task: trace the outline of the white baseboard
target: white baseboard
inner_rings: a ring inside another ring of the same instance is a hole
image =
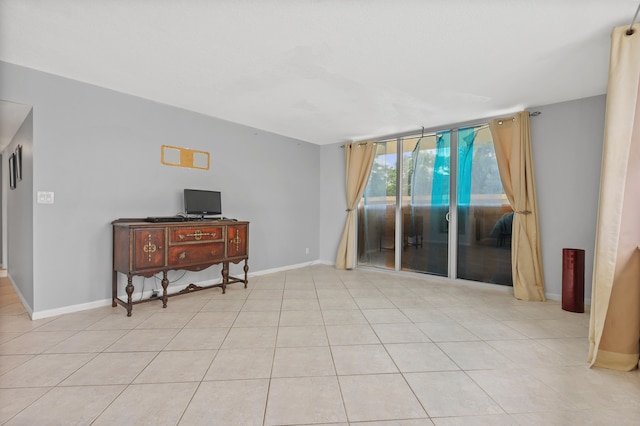
[[[546,299],[554,301],[561,301],[561,296],[560,294],[552,293],[545,293],[545,295]]]
[[[111,299],[106,299],[97,301],[74,305],[67,306],[65,307],[35,312],[31,314],[31,319],[36,320],[50,317],[92,309],[105,306],[111,306]]]
[[[249,276],[257,276],[270,274],[278,272],[288,271],[289,270],[298,269],[309,266],[320,263],[318,261],[309,261],[311,262],[306,262],[298,264],[291,265],[270,269],[256,272],[252,274],[249,274]]]

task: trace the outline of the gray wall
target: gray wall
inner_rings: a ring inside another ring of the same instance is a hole
[[[311,261],[319,258],[319,147],[311,144],[112,91],[10,64],[0,62],[0,99],[33,106],[33,187],[29,193],[30,206],[34,206],[33,229],[34,240],[33,263],[34,311],[39,312],[110,299],[111,265],[111,220],[123,217],[145,217],[151,215],[172,215],[182,210],[182,189],[187,188],[213,189],[222,191],[223,215],[250,221],[250,272],[263,271]],[[165,144],[211,152],[211,170],[204,171],[164,166],[160,163],[160,147]],[[215,279],[221,275],[219,266],[197,273],[189,273],[182,283]],[[36,191],[54,191],[55,204],[34,204]],[[241,272],[241,265],[232,265],[231,273]],[[9,218],[9,227],[14,228],[16,218]],[[21,224],[30,220],[26,217],[19,220]],[[134,284],[140,289],[141,279]]]
[[[321,200],[320,205],[321,212],[320,227],[320,262],[331,264],[335,264],[338,246],[346,220],[346,207],[347,209],[345,182],[345,153],[341,143],[321,146],[320,157],[320,177],[321,185],[320,196]]]
[[[585,250],[585,298],[590,302],[596,228],[605,114],[605,95],[533,108],[543,113],[531,120],[531,130],[540,222],[541,241],[547,296],[559,300],[562,292],[562,248],[575,248]]]
[[[604,123],[605,95],[533,108],[543,114],[531,119],[531,126],[536,183],[539,209],[542,252],[547,297],[558,300],[561,296],[562,258],[562,248],[579,248],[585,250],[585,299],[590,300],[597,211]],[[334,264],[338,242],[345,222],[344,153],[339,143],[321,147],[321,204],[322,213],[320,235],[320,260]]]
[[[15,152],[17,145],[22,145],[22,180],[16,182],[16,190],[6,190],[6,206],[7,220],[10,225],[7,229],[7,268],[9,277],[16,286],[26,304],[29,311],[33,311],[35,297],[33,285],[33,273],[34,269],[33,254],[35,242],[33,228],[33,205],[32,201],[33,185],[33,112],[30,112],[27,116],[9,145],[3,151],[3,161],[7,161],[7,166],[3,168],[3,179],[6,183],[5,187],[9,188],[9,172],[8,161],[11,154]]]

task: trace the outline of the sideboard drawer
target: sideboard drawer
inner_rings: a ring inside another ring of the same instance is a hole
[[[223,227],[212,227],[208,226],[199,227],[195,226],[190,228],[180,227],[172,228],[170,232],[170,244],[191,243],[195,243],[217,241],[222,241],[224,238],[223,231]]]
[[[224,242],[194,245],[173,246],[169,248],[168,255],[168,264],[171,266],[182,266],[200,263],[214,262],[224,258]]]

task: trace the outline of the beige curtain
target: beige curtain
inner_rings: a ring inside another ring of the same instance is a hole
[[[529,112],[519,112],[513,117],[491,120],[489,124],[494,143],[500,176],[505,192],[514,211],[512,238],[512,269],[514,296],[518,299],[530,301],[545,301],[545,290],[542,263],[537,203],[534,174],[530,131]]]
[[[589,339],[590,343],[589,359],[590,365],[626,371],[637,368],[639,357],[640,321],[640,254],[638,248],[640,244],[640,101],[639,90],[640,64],[640,24],[636,24],[632,35],[626,35],[629,26],[613,28],[611,47],[605,121],[605,129],[595,250]]]
[[[376,143],[372,142],[366,143],[355,143],[344,145],[346,164],[346,186],[347,208],[347,217],[341,240],[339,244],[335,266],[337,269],[352,269],[355,265],[355,252],[356,246],[355,229],[357,210],[357,206],[363,194],[369,178],[376,152]]]

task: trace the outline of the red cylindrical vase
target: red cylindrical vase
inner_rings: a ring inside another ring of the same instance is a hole
[[[562,309],[571,312],[584,313],[584,263],[585,251],[581,249],[575,249],[563,248],[562,289]]]

